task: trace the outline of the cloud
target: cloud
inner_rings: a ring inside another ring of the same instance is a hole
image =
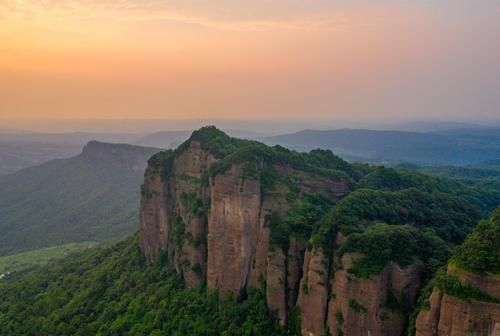
[[[123,22],[134,22],[165,21],[182,24],[200,26],[212,29],[243,31],[288,30],[309,30],[325,29],[331,18],[326,19],[316,16],[310,17],[296,16],[284,18],[274,18],[270,16],[263,18],[259,15],[234,17],[217,15],[210,10],[203,10],[204,6],[196,10],[187,6],[177,6],[167,5],[163,2],[153,1],[94,1],[72,0],[68,1],[46,0],[0,0],[0,17],[13,19],[23,22],[28,22],[35,25],[53,24],[55,22],[75,23],[75,21],[103,21],[107,20]]]
[[[284,0],[271,0],[264,2],[243,2],[230,0],[206,1],[175,0],[171,1],[145,0],[146,1],[132,0],[0,0],[0,16],[35,25],[52,25],[57,22],[69,25],[86,22],[140,23],[158,21],[225,31],[241,31],[245,32],[281,30],[310,32],[335,30],[349,25],[373,22],[378,19],[385,20],[389,14],[395,18],[401,18],[401,8],[392,8],[388,6],[350,6],[344,1],[335,2],[322,0],[312,1]],[[353,16],[366,13],[364,20],[352,20]]]

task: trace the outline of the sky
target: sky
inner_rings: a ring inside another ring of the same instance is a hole
[[[371,121],[396,120],[462,120],[487,122],[500,119],[500,1],[480,0],[423,0],[419,1],[361,0],[268,0],[264,1],[210,0],[0,0],[0,125],[9,121],[67,119],[197,119],[332,121],[337,120]]]

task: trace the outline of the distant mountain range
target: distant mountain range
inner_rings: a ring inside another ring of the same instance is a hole
[[[138,145],[145,146],[149,146],[161,148],[166,148],[170,149],[175,148],[183,142],[188,139],[192,132],[192,130],[183,130],[181,131],[165,131],[148,134],[144,136],[133,141],[132,143]],[[256,132],[240,130],[225,130],[226,133],[234,137],[249,139],[254,139],[260,137],[265,136],[265,133]]]
[[[64,158],[68,158],[76,155],[81,152],[83,146],[88,142],[94,140],[116,143],[129,143],[139,136],[130,134],[119,134],[85,133],[81,132],[75,133],[62,133],[56,134],[42,133],[4,129],[0,129],[0,176],[15,172],[24,168],[35,166],[53,159]]]
[[[479,125],[460,123],[412,123],[397,126],[400,130],[344,129],[322,130],[305,130],[294,133],[270,136],[266,132],[253,129],[246,130],[230,129],[224,130],[233,137],[260,140],[268,144],[279,144],[296,150],[307,151],[316,148],[330,149],[347,160],[392,165],[403,163],[411,163],[421,165],[461,165],[480,164],[486,161],[500,159],[500,128],[489,128]],[[88,133],[84,132],[49,134],[24,131],[4,130],[0,129],[0,176],[4,175],[57,158],[67,158],[78,154],[85,143],[92,140],[115,143],[127,143],[135,145],[162,148],[175,148],[189,137],[191,130],[165,131],[146,134],[120,133]]]
[[[139,199],[139,191],[148,158],[160,150],[159,149],[127,145],[110,144],[93,141],[86,145],[80,155],[70,158],[52,160],[41,165],[21,170],[15,173],[0,177],[0,255],[76,241],[99,241],[117,238],[134,232],[137,228]]]
[[[25,168],[35,166],[55,158],[67,158],[76,155],[81,150],[82,146],[78,144],[58,143],[17,142],[4,142],[0,141],[0,176],[12,173]]]
[[[307,130],[295,133],[262,138],[261,140],[268,144],[277,144],[300,151],[307,151],[317,148],[330,149],[335,153],[353,161],[360,161],[393,164],[404,162],[439,165],[460,165],[477,164],[486,161],[500,158],[500,129],[480,129],[470,128],[426,133],[399,131],[384,131],[353,129],[344,129],[327,131]]]
[[[0,176],[12,173],[21,169],[35,166],[53,159],[66,158],[77,155],[85,144],[90,141],[94,140],[111,143],[126,143],[141,146],[161,148],[174,148],[187,139],[193,130],[167,131],[156,132],[147,134],[123,133],[98,133],[84,132],[62,133],[40,133],[20,130],[4,129],[0,129]],[[247,138],[255,138],[264,136],[270,133],[235,130],[227,130],[228,134],[236,137]]]

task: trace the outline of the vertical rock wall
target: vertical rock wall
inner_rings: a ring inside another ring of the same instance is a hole
[[[443,293],[437,288],[434,288],[429,300],[429,308],[421,310],[417,317],[416,324],[416,336],[500,336],[500,304],[496,303],[482,302],[471,300],[467,301],[451,295]],[[462,282],[472,285],[493,297],[500,300],[500,279],[494,276],[478,275],[458,269],[454,267],[450,267],[448,272],[458,276]]]
[[[396,264],[388,264],[381,274],[369,279],[355,279],[347,271],[354,255],[346,255],[341,261],[344,269],[332,271],[331,260],[335,261],[337,257],[325,255],[321,248],[306,249],[307,242],[297,237],[290,237],[286,247],[271,244],[271,232],[267,224],[268,217],[275,212],[284,214],[290,208],[285,196],[289,191],[286,186],[280,186],[273,194],[264,196],[259,175],[249,175],[243,165],[233,165],[222,173],[212,174],[209,168],[217,159],[193,140],[183,151],[175,156],[169,174],[162,174],[159,168],[149,167],[146,171],[141,204],[139,239],[141,248],[148,262],[154,262],[163,252],[183,277],[188,288],[206,282],[208,287],[218,289],[221,294],[231,292],[236,295],[242,294],[248,287],[265,288],[267,305],[271,311],[276,311],[281,324],[286,324],[289,312],[296,307],[300,310],[302,334],[309,336],[321,336],[328,329],[333,336],[341,332],[345,335],[389,335],[399,334],[405,327],[406,319],[399,314],[386,310],[385,305],[389,293],[398,297],[404,294],[406,298],[405,305],[409,307],[413,305],[420,282],[418,269],[410,267],[402,271]],[[285,166],[275,166],[276,171],[283,175],[295,175],[297,182],[296,186],[301,193],[319,193],[333,202],[350,191],[347,182],[330,180],[322,177],[308,175]],[[359,302],[366,311],[356,311],[348,307],[353,299]],[[346,238],[339,234],[337,244],[343,243]]]

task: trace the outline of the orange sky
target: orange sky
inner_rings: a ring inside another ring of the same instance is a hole
[[[500,114],[500,6],[493,1],[485,0],[478,5],[471,1],[420,2],[416,4],[400,1],[331,1],[270,0],[265,2],[219,1],[99,0],[0,0],[0,120],[40,118],[149,118],[318,119],[344,119],[495,118]]]

